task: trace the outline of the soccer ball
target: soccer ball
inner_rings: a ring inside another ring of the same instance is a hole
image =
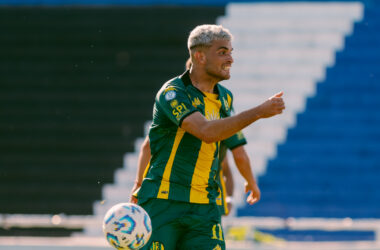
[[[103,231],[105,235],[107,240],[111,245],[117,249],[138,249],[144,246],[148,241],[152,233],[152,229],[151,222],[150,218],[146,211],[141,207],[135,204],[131,203],[119,203],[108,210],[104,218],[103,223]]]

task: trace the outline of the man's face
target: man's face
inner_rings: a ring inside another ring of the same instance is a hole
[[[210,76],[214,78],[218,81],[226,80],[230,78],[230,68],[233,62],[232,53],[233,48],[230,41],[222,40],[216,40],[212,42],[212,46],[205,50],[206,62],[205,67],[206,73]]]

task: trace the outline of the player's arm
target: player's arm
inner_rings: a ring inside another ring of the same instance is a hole
[[[240,146],[231,150],[232,153],[234,158],[235,163],[240,173],[246,181],[245,186],[245,192],[249,192],[250,190],[250,193],[247,198],[247,202],[252,205],[253,204],[260,200],[261,196],[261,193],[259,189],[255,179],[252,171],[249,157],[246,151],[245,150],[244,146]]]
[[[227,157],[227,155],[226,155],[223,160],[221,164],[223,172],[224,181],[225,181],[227,197],[231,197],[233,196],[234,188],[234,183],[231,171],[229,165]]]
[[[228,207],[228,211],[231,211],[233,205],[233,201],[234,183],[233,177],[230,168],[227,155],[226,154],[221,164],[223,175],[224,180],[226,189],[226,202]]]
[[[138,168],[137,170],[135,182],[130,195],[130,202],[135,203],[137,203],[137,198],[133,195],[140,187],[142,183],[144,173],[147,167],[151,157],[151,153],[149,141],[149,137],[147,136],[144,141],[140,149],[139,157],[138,158]]]
[[[283,93],[281,92],[276,94],[260,105],[242,112],[236,115],[218,120],[209,121],[199,112],[192,113],[183,119],[181,126],[185,131],[208,143],[210,143],[223,140],[230,137],[252,123],[262,118],[268,118],[281,113],[286,108],[282,97]]]

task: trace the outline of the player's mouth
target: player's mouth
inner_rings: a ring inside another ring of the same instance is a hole
[[[223,65],[222,68],[222,70],[227,71],[229,71],[231,67],[231,65]]]

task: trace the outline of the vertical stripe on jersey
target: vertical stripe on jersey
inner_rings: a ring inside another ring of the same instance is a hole
[[[217,143],[209,143],[202,142],[198,157],[192,178],[190,194],[190,203],[209,203],[208,190],[210,175],[211,171],[216,155],[217,147]],[[219,111],[222,103],[214,97],[218,96],[214,95],[205,93],[207,97],[204,100],[205,111],[204,109],[205,117],[209,120],[213,120],[220,119]],[[213,95],[214,99],[211,99]]]
[[[161,183],[157,197],[157,198],[164,199],[168,199],[169,194],[170,182],[169,183],[172,168],[174,159],[179,145],[182,138],[185,133],[185,130],[178,128],[169,158],[164,171],[162,178]]]
[[[216,200],[216,204],[219,206],[221,206],[223,203],[223,190],[222,185],[223,177],[223,173],[221,169],[219,172],[219,176],[218,175],[217,179],[219,178],[219,182],[221,185],[219,188],[219,194]]]
[[[220,189],[221,187],[220,193],[221,201],[221,205],[223,205],[224,209],[224,213],[227,215],[229,212],[226,200],[227,194],[226,186],[225,183],[223,175],[223,170],[221,170],[220,173]]]
[[[168,199],[172,199],[176,200],[178,197],[185,198],[188,202],[190,199],[190,193],[192,178],[194,170],[198,157],[199,151],[201,147],[202,142],[197,138],[189,133],[185,133],[176,152],[181,154],[180,156],[176,155],[173,164],[175,166],[179,165],[182,166],[186,164],[187,168],[181,167],[173,167],[170,179],[171,186]],[[172,188],[175,184],[177,188]]]
[[[214,161],[214,153],[216,149],[216,144],[214,143],[209,144],[202,142],[201,148],[199,154],[195,167],[193,175],[191,184],[190,197],[190,203],[209,203],[208,192],[207,190],[209,177],[213,161]]]

